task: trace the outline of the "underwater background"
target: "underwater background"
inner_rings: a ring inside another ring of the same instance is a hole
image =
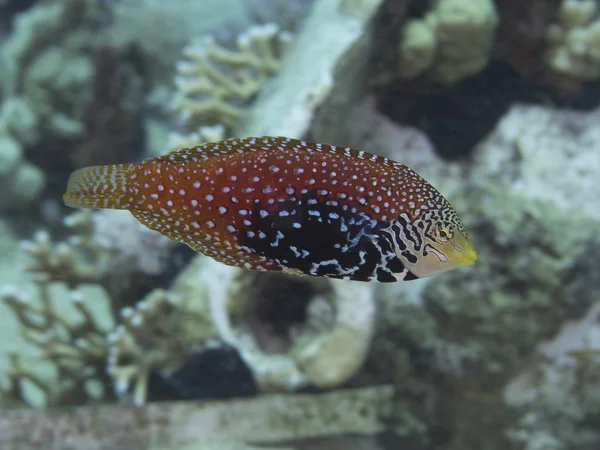
[[[600,0],[0,0],[0,450],[27,449],[203,450],[298,449],[392,450],[600,450]],[[240,270],[217,262],[140,225],[127,211],[85,211],[64,207],[62,198],[70,172],[85,166],[141,161],[178,149],[227,138],[265,135],[294,137],[366,150],[412,167],[446,196],[468,228],[479,256],[477,264],[424,279],[394,283],[368,283]]]

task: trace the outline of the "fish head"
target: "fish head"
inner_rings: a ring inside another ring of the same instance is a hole
[[[414,227],[421,235],[422,244],[419,249],[414,249],[415,258],[409,260],[403,258],[408,269],[417,277],[421,278],[448,271],[460,267],[473,265],[478,258],[473,243],[460,219],[453,213],[450,219],[446,217],[431,221],[423,226]]]

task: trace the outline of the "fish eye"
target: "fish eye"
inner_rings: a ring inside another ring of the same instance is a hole
[[[441,244],[449,242],[452,238],[454,234],[453,227],[444,225],[442,224],[438,224],[435,230],[434,236],[436,241]]]

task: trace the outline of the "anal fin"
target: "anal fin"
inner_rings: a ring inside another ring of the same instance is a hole
[[[131,213],[138,221],[148,228],[161,234],[171,239],[185,244],[195,251],[202,254],[210,257],[221,263],[231,266],[243,268],[248,270],[279,271],[286,269],[276,263],[249,251],[241,247],[232,247],[216,240],[211,236],[204,232],[199,231],[192,235],[189,230],[181,226],[174,226],[173,223],[166,223],[159,219],[149,212],[133,210]]]
[[[154,231],[158,232],[162,235],[176,241],[181,241],[181,237],[184,232],[183,228],[174,227],[171,223],[168,224],[156,217],[152,213],[136,210],[129,210],[133,217],[146,227]],[[170,225],[168,229],[166,225]]]

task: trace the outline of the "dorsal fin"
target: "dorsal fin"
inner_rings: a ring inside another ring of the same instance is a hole
[[[232,138],[215,142],[205,143],[195,147],[180,149],[169,153],[156,159],[160,161],[184,163],[191,161],[204,160],[232,153],[243,153],[249,151],[268,151],[276,147],[288,147],[300,141],[284,137],[278,137],[264,136],[262,137]]]

